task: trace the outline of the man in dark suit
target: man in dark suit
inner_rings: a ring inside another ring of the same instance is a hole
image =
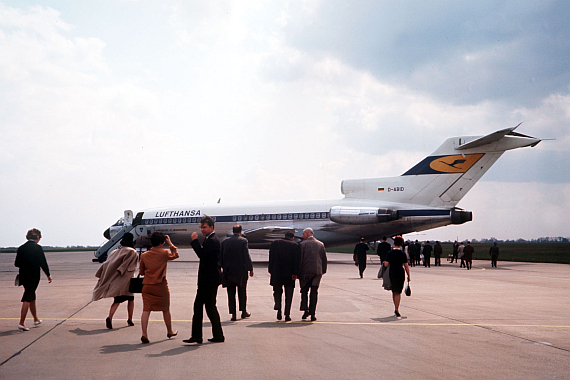
[[[322,242],[313,237],[314,232],[311,227],[303,230],[303,240],[300,244],[301,252],[299,272],[299,277],[301,289],[301,305],[300,309],[304,312],[302,319],[306,319],[310,314],[312,322],[317,320],[315,315],[318,296],[318,289],[323,274],[325,274],[327,269],[327,257],[325,248]],[[307,298],[310,289],[310,302]]]
[[[453,263],[455,259],[456,264],[457,263],[458,257],[458,251],[459,245],[457,241],[455,241],[453,245],[453,248],[451,262],[452,263]]]
[[[464,258],[466,265],[467,270],[470,270],[472,267],[472,261],[473,257],[474,249],[470,244],[470,241],[467,241],[467,244],[464,249]]]
[[[203,312],[204,306],[212,327],[213,338],[207,340],[211,342],[224,342],[224,337],[219,314],[216,305],[217,290],[221,282],[220,251],[220,243],[214,231],[214,221],[210,216],[206,216],[201,219],[200,224],[201,233],[206,237],[201,246],[198,240],[198,234],[193,232],[191,238],[192,238],[191,245],[200,260],[198,272],[198,286],[193,308],[194,312],[192,323],[192,333],[191,338],[182,341],[186,343],[202,343],[202,328]]]
[[[410,262],[410,266],[415,267],[416,263],[416,253],[417,249],[415,243],[410,241],[408,246],[408,250]]]
[[[425,245],[423,249],[424,261],[424,267],[430,267],[431,256],[433,248],[432,247],[429,242],[430,241],[426,241]]]
[[[436,241],[436,243],[433,249],[433,251],[435,259],[435,266],[441,266],[441,258],[443,251],[442,247],[439,241]]]
[[[298,274],[300,262],[300,246],[294,240],[294,233],[287,232],[284,238],[273,241],[270,247],[268,271],[271,274],[270,283],[273,287],[274,303],[274,310],[277,310],[277,319],[282,320],[282,302],[283,286],[285,289],[285,321],[291,321],[290,313],[295,284]]]
[[[367,252],[369,249],[368,245],[364,242],[364,237],[361,237],[360,242],[355,246],[354,251],[354,255],[356,256],[358,263],[360,278],[363,278],[363,273],[366,268],[367,254]]]
[[[387,253],[392,249],[391,245],[387,242],[387,238],[385,235],[382,239],[382,242],[378,245],[377,249],[377,253],[380,258],[381,262],[382,264],[386,258]]]
[[[233,236],[222,241],[221,248],[222,285],[227,288],[229,312],[232,316],[231,320],[236,322],[236,288],[238,293],[239,305],[239,309],[241,312],[241,318],[248,318],[251,314],[246,310],[248,272],[252,278],[254,274],[251,258],[248,249],[248,241],[241,236],[242,228],[240,224],[233,227]]]
[[[492,266],[493,267],[497,268],[497,262],[499,253],[499,249],[497,245],[497,242],[494,242],[493,247],[492,245],[489,252],[491,256]]]
[[[421,243],[418,242],[418,240],[415,241],[416,251],[416,263],[417,265],[421,265],[421,255],[423,250],[422,247]]]

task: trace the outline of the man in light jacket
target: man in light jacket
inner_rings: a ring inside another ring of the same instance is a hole
[[[310,315],[312,321],[316,321],[315,314],[318,296],[318,289],[323,274],[326,274],[327,264],[327,257],[324,244],[313,237],[314,231],[310,228],[305,228],[303,232],[303,240],[300,244],[301,254],[299,276],[301,291],[301,311],[305,311],[301,319],[305,319]],[[308,300],[308,294],[310,288],[310,303]]]

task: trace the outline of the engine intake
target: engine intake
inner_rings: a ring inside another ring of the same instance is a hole
[[[357,225],[364,224],[373,224],[386,222],[400,218],[397,210],[381,208],[367,207],[350,207],[336,206],[331,208],[330,213],[330,219],[336,223]]]

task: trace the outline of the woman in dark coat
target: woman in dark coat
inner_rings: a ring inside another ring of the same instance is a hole
[[[30,331],[24,324],[29,309],[33,317],[35,326],[41,325],[42,321],[37,317],[36,300],[36,296],[35,292],[39,284],[40,278],[40,269],[42,269],[48,278],[48,282],[52,283],[52,278],[50,274],[48,265],[42,247],[38,244],[41,238],[41,232],[35,228],[28,231],[26,237],[28,241],[18,248],[15,262],[15,266],[19,268],[19,283],[24,286],[24,293],[21,300],[22,304],[21,311],[21,315],[18,327],[21,331]]]
[[[387,254],[386,259],[383,265],[386,266],[390,265],[389,274],[392,290],[393,301],[395,306],[395,310],[394,312],[397,317],[401,316],[399,312],[399,307],[401,299],[401,294],[404,286],[405,274],[407,274],[408,283],[410,280],[410,273],[406,255],[401,249],[404,243],[402,236],[397,236],[394,240],[394,248]]]

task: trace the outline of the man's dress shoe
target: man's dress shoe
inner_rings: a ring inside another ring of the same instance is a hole
[[[183,340],[184,343],[195,343],[202,344],[203,341],[202,338],[197,338],[191,337],[191,338]]]

